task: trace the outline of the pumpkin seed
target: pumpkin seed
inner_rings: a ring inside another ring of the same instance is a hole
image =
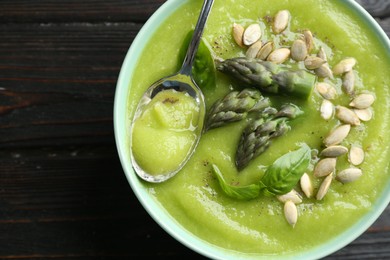
[[[287,48],[279,48],[270,53],[268,57],[267,56],[267,61],[268,61],[279,64],[282,63],[287,60],[290,56],[290,50]]]
[[[322,177],[326,176],[335,171],[336,164],[337,160],[336,158],[324,158],[326,159],[321,159],[316,165],[314,169],[313,173],[315,177]]]
[[[375,100],[375,98],[372,94],[364,93],[355,97],[349,105],[352,107],[359,109],[363,109],[367,108],[371,106]]]
[[[332,102],[328,101],[330,100],[324,99],[322,102],[320,109],[321,117],[326,120],[332,119],[331,118],[332,116],[334,111],[334,107],[332,103]]]
[[[324,143],[327,147],[339,144],[340,143],[347,137],[350,131],[351,127],[352,126],[348,124],[345,124],[341,125],[332,130],[328,136],[324,139]]]
[[[330,186],[333,179],[333,173],[331,173],[325,178],[321,184],[316,196],[317,201],[318,200],[322,200],[324,198],[328,191]]]
[[[353,71],[353,70],[346,72],[343,78],[342,86],[344,91],[349,95],[352,95],[354,90],[355,82],[355,75]]]
[[[321,45],[317,54],[317,58],[318,57],[326,61],[327,61],[327,56],[325,51]]]
[[[335,88],[330,84],[325,82],[320,82],[316,84],[316,89],[321,96],[326,99],[330,100],[336,98],[337,94],[337,92]]]
[[[267,43],[263,45],[259,52],[258,51],[257,58],[258,58],[262,60],[266,60],[267,58],[273,50],[274,48],[274,43],[272,42],[267,42]]]
[[[351,145],[351,146],[348,158],[349,162],[354,165],[359,165],[364,161],[365,153],[364,155],[364,150],[360,147],[356,145]]]
[[[244,43],[243,42],[243,37],[245,29],[242,25],[234,23],[232,29],[232,34],[235,41],[237,45],[241,47],[245,47]]]
[[[358,117],[352,110],[347,108],[343,106],[336,106],[336,117],[341,121],[344,123],[356,126],[356,125],[360,125],[360,121]]]
[[[243,43],[247,46],[249,46],[253,44],[259,40],[261,36],[261,29],[259,24],[250,24],[245,30],[243,36]]]
[[[313,187],[312,182],[308,174],[306,173],[304,173],[301,178],[300,181],[300,186],[302,190],[306,196],[307,198],[311,198],[313,194]]]
[[[331,69],[330,69],[328,64],[326,63],[325,63],[318,68],[314,70],[315,74],[319,77],[324,78],[333,78],[333,73]]]
[[[285,194],[277,196],[277,198],[280,202],[285,203],[288,201],[292,201],[294,204],[298,204],[302,203],[302,198],[300,194],[294,189],[289,192]]]
[[[286,219],[289,224],[293,227],[296,225],[298,218],[298,211],[296,205],[291,201],[287,201],[284,205],[284,214]]]
[[[349,168],[340,172],[336,175],[336,179],[342,183],[348,183],[352,182],[356,180],[362,176],[362,170],[357,168]]]
[[[348,58],[341,60],[339,63],[334,66],[333,70],[333,74],[336,75],[344,74],[346,72],[351,71],[356,64],[356,59],[352,58]]]
[[[290,17],[290,15],[289,11],[285,10],[282,10],[276,13],[273,24],[273,32],[276,34],[278,34],[282,32],[287,28]]]
[[[353,109],[354,113],[357,115],[360,120],[364,121],[368,121],[372,119],[373,113],[371,108],[368,108],[364,109]]]
[[[246,57],[251,58],[255,58],[260,50],[262,46],[262,42],[260,40],[256,42],[249,47],[246,53]]]
[[[320,156],[325,157],[338,157],[343,155],[347,153],[348,152],[348,148],[345,147],[340,145],[336,145],[328,147],[321,151]]]
[[[326,63],[326,61],[318,57],[313,56],[309,56],[304,60],[304,64],[307,69],[312,70],[317,69],[322,65]]]
[[[308,52],[306,44],[303,40],[299,40],[299,39],[294,41],[291,47],[291,58],[295,60],[296,61],[301,61],[305,60],[306,56],[307,56]]]
[[[304,41],[305,39],[306,46],[308,53],[310,53],[314,47],[314,41],[313,36],[310,30],[305,30],[303,31],[304,37]]]

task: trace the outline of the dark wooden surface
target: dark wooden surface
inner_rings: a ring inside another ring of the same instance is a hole
[[[126,180],[118,158],[114,140],[112,114],[115,87],[120,67],[130,44],[143,24],[165,0],[63,0],[1,0],[0,5],[0,259],[120,259],[201,257],[172,238],[151,219],[136,199]],[[390,208],[388,207],[375,224],[354,242],[329,257],[329,259],[381,259],[390,258]],[[360,0],[390,35],[390,1]]]

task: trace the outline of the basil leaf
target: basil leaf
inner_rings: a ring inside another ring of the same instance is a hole
[[[214,60],[211,50],[211,48],[207,42],[202,38],[199,45],[194,61],[193,65],[192,70],[193,77],[198,86],[203,90],[208,89],[213,89],[216,84],[216,72]],[[193,30],[191,30],[187,35],[183,43],[179,52],[179,65],[181,66],[183,62],[190,42],[192,38]]]
[[[253,199],[259,196],[260,187],[256,184],[252,184],[247,186],[235,186],[227,184],[225,180],[224,179],[222,174],[217,166],[213,164],[213,166],[212,164],[214,174],[216,175],[219,182],[220,186],[226,195],[233,198],[243,200],[248,200]]]
[[[309,165],[311,158],[311,150],[305,143],[301,148],[295,151],[290,152],[282,156],[275,161],[266,171],[264,175],[260,181],[261,190],[264,195],[281,195],[291,191],[293,187],[297,184]]]

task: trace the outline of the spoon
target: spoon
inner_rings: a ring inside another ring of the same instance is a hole
[[[143,95],[137,107],[132,123],[133,126],[136,120],[142,113],[145,107],[159,92],[172,89],[176,91],[186,93],[194,99],[199,109],[199,113],[198,124],[195,129],[196,138],[184,159],[174,170],[164,173],[158,175],[149,173],[138,164],[134,157],[132,149],[130,154],[133,167],[138,176],[144,180],[149,182],[156,183],[164,182],[172,177],[183,168],[194,152],[196,147],[199,142],[203,129],[203,125],[205,114],[205,106],[204,97],[202,92],[195,82],[192,76],[192,67],[194,60],[201,38],[207,19],[213,4],[214,0],[205,0],[202,7],[194,32],[181,68],[177,73],[163,78],[157,81],[150,86]]]

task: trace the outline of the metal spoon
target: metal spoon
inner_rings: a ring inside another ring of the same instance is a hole
[[[140,166],[134,158],[132,149],[130,149],[131,153],[131,159],[133,167],[139,177],[148,182],[159,183],[167,180],[174,176],[187,162],[193,154],[202,134],[205,111],[205,106],[204,97],[202,92],[193,79],[192,74],[192,66],[208,16],[213,4],[214,0],[205,0],[202,7],[193,35],[192,39],[187,50],[185,58],[181,68],[176,74],[162,78],[151,85],[143,95],[138,105],[132,124],[133,125],[135,121],[142,112],[145,106],[160,92],[166,90],[173,89],[176,91],[188,93],[189,96],[193,97],[199,107],[199,115],[198,124],[195,130],[197,137],[193,143],[184,160],[178,165],[176,169],[170,172],[157,175],[153,175],[149,173]]]

